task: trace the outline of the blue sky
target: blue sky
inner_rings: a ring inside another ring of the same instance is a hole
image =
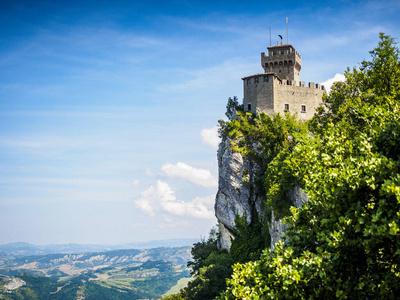
[[[235,95],[242,99],[242,77],[261,72],[260,55],[269,45],[269,26],[272,31],[272,43],[276,44],[280,33],[286,42],[285,17],[289,17],[289,42],[302,54],[302,70],[299,78],[304,81],[325,82],[371,56],[367,53],[377,45],[380,31],[400,38],[400,3],[396,1],[268,1],[261,2],[227,1],[19,1],[0,0],[0,244],[21,241],[39,244],[76,243],[123,243],[183,237],[198,238],[206,235],[216,221],[212,210],[217,187],[216,128],[218,119],[223,118],[228,97]]]

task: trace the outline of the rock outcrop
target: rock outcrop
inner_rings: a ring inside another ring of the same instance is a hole
[[[271,239],[271,250],[274,250],[274,247],[275,243],[279,241],[282,237],[283,233],[285,233],[287,228],[287,224],[283,224],[282,220],[276,219],[273,211],[272,210],[271,222],[269,230],[270,235]],[[288,198],[290,202],[290,199],[296,208],[301,207],[308,199],[308,197],[299,186],[295,185],[288,193]]]
[[[242,215],[246,213],[248,222],[250,222],[252,210],[250,201],[251,197],[250,186],[247,181],[254,181],[256,166],[251,162],[237,152],[233,152],[229,144],[230,140],[226,139],[221,142],[217,153],[218,157],[219,178],[218,189],[215,205],[215,212],[220,229],[221,235],[219,243],[221,248],[229,250],[231,245],[231,238],[234,238],[233,233],[236,215]],[[280,220],[275,220],[273,212],[270,226],[271,244],[271,250],[275,243],[281,238],[283,233],[286,232],[286,225]],[[295,204],[296,207],[300,207],[307,200],[307,196],[297,185],[293,189],[288,192],[288,200]],[[264,213],[264,199],[253,196],[256,210],[260,214]]]
[[[221,142],[217,153],[218,157],[218,167],[219,171],[218,190],[216,197],[215,208],[215,212],[219,225],[221,234],[220,243],[220,247],[229,250],[231,243],[232,231],[235,225],[235,218],[237,214],[242,215],[247,214],[248,222],[251,220],[251,207],[249,202],[250,196],[250,190],[248,186],[243,183],[243,177],[245,170],[251,169],[250,163],[244,159],[244,158],[240,153],[231,151],[231,148],[229,144],[229,139],[228,139]]]

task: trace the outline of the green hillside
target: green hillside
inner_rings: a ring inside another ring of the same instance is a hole
[[[80,254],[51,254],[12,258],[8,261],[3,262],[0,268],[1,279],[0,288],[0,299],[144,299],[159,298],[177,284],[181,279],[190,277],[189,271],[186,264],[190,256],[189,247],[181,247],[177,248],[159,248],[142,250],[126,249]]]

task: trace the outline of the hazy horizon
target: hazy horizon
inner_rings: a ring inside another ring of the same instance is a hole
[[[371,58],[369,52],[378,45],[380,31],[400,39],[400,3],[396,1],[273,1],[262,4],[239,1],[74,1],[7,1],[0,1],[0,244],[24,242],[36,245],[65,244],[119,244],[179,238],[204,238],[216,221],[213,208],[217,185],[217,120],[223,118],[228,97],[243,98],[241,77],[262,72],[259,53],[266,52],[269,45],[269,26],[272,32],[272,45],[277,43],[279,33],[286,43],[286,16],[289,22],[289,41],[302,56],[301,81],[323,83],[342,76],[347,67],[357,66],[362,60]]]
[[[42,246],[63,245],[93,245],[114,246],[124,245],[135,244],[144,244],[158,242],[176,241],[191,240],[200,240],[200,237],[199,239],[193,238],[174,238],[172,239],[151,240],[150,240],[139,242],[132,241],[128,242],[120,243],[99,243],[101,244],[93,243],[83,243],[85,244],[77,243],[67,243],[47,244],[37,244],[20,241],[8,243],[0,244],[0,246],[2,246],[12,244],[28,244],[38,246]]]

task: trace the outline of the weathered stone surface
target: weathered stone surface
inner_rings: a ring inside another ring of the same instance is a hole
[[[232,234],[224,224],[219,222],[218,224],[220,231],[221,236],[218,242],[218,246],[220,249],[224,249],[229,250],[231,246],[232,242],[233,237],[234,238]]]
[[[298,208],[302,206],[304,203],[308,201],[308,197],[306,193],[297,185],[295,185],[288,193],[288,198],[292,200],[294,204],[294,206]]]
[[[250,190],[248,185],[243,182],[243,176],[244,170],[247,170],[250,178],[254,179],[255,175],[254,166],[239,153],[232,152],[229,144],[230,140],[228,139],[220,143],[218,151],[219,182],[218,191],[216,196],[215,209],[215,213],[218,220],[221,234],[219,244],[221,248],[229,250],[233,236],[232,233],[236,216],[237,215],[243,216],[246,212],[248,223],[251,219]],[[269,231],[271,236],[271,250],[276,242],[281,239],[282,235],[286,232],[286,225],[280,220],[276,220],[272,212],[271,226]],[[307,196],[297,185],[288,192],[288,201],[292,201],[296,207],[300,207],[307,200]],[[255,207],[258,213],[263,214],[264,209],[263,206],[264,199],[254,198]]]
[[[287,225],[282,222],[282,220],[276,219],[274,215],[274,212],[272,211],[271,223],[269,231],[270,232],[271,240],[271,252],[272,250],[273,252],[275,243],[279,241],[282,237],[282,235],[286,232],[287,228]],[[308,197],[298,185],[295,185],[288,193],[288,201],[292,201],[295,207],[299,208],[300,207],[308,200]]]
[[[234,228],[234,223],[236,215],[242,215],[246,212],[249,223],[251,219],[251,207],[249,202],[250,194],[249,188],[243,183],[243,171],[250,168],[249,163],[245,161],[240,153],[233,152],[230,150],[229,139],[220,143],[218,151],[219,184],[215,205],[215,213],[220,225],[221,233],[221,247],[229,250],[231,234],[228,232]]]

